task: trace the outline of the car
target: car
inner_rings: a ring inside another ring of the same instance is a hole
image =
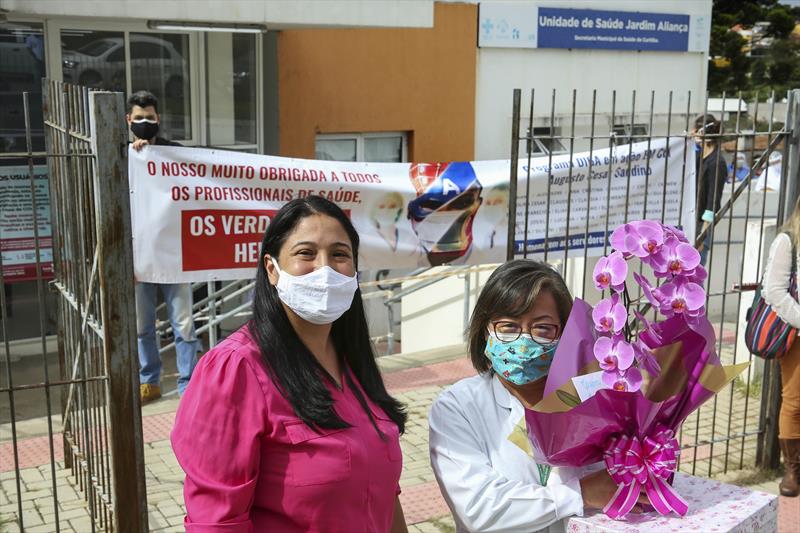
[[[131,54],[130,66],[135,90],[142,89],[149,90],[158,96],[176,97],[183,97],[184,80],[188,79],[188,63],[172,43],[159,37],[140,34],[130,34]],[[90,87],[107,89],[125,92],[125,49],[123,37],[105,37],[90,42],[75,50],[63,50],[62,55],[63,75],[64,81]]]

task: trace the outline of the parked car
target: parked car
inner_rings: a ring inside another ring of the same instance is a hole
[[[150,90],[158,96],[179,97],[183,95],[184,82],[188,75],[188,64],[172,43],[158,37],[139,34],[131,34],[130,68],[135,87]],[[91,87],[104,88],[124,92],[126,88],[125,79],[125,50],[123,37],[107,37],[92,41],[76,50],[65,50],[62,55],[64,81]]]

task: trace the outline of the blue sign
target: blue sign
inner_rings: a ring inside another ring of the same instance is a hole
[[[539,7],[537,20],[538,38],[537,47],[542,48],[608,49],[654,51],[679,51],[684,52],[689,51],[690,15],[680,14],[646,13]]]

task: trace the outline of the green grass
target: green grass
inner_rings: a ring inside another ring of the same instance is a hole
[[[735,392],[743,396],[749,395],[750,399],[758,399],[761,397],[762,385],[762,381],[760,378],[751,380],[748,391],[746,379],[739,375],[734,381],[733,385]]]

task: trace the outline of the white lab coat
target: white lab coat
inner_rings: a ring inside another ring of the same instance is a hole
[[[770,305],[780,318],[794,328],[800,328],[800,304],[790,293],[792,261],[796,261],[796,265],[800,266],[800,251],[796,257],[792,257],[792,240],[787,234],[782,232],[777,235],[771,245],[767,262],[765,267],[763,281],[763,296],[766,303]]]
[[[524,415],[524,409],[520,401],[511,394],[493,374],[487,373],[462,380],[441,393],[433,405],[429,417],[430,432],[429,439],[431,464],[443,495],[454,516],[458,532],[509,532],[519,533],[543,530],[552,532],[564,530],[563,518],[573,515],[583,516],[583,504],[578,480],[591,468],[553,468],[546,487],[540,486],[537,466],[528,454],[507,439]]]

